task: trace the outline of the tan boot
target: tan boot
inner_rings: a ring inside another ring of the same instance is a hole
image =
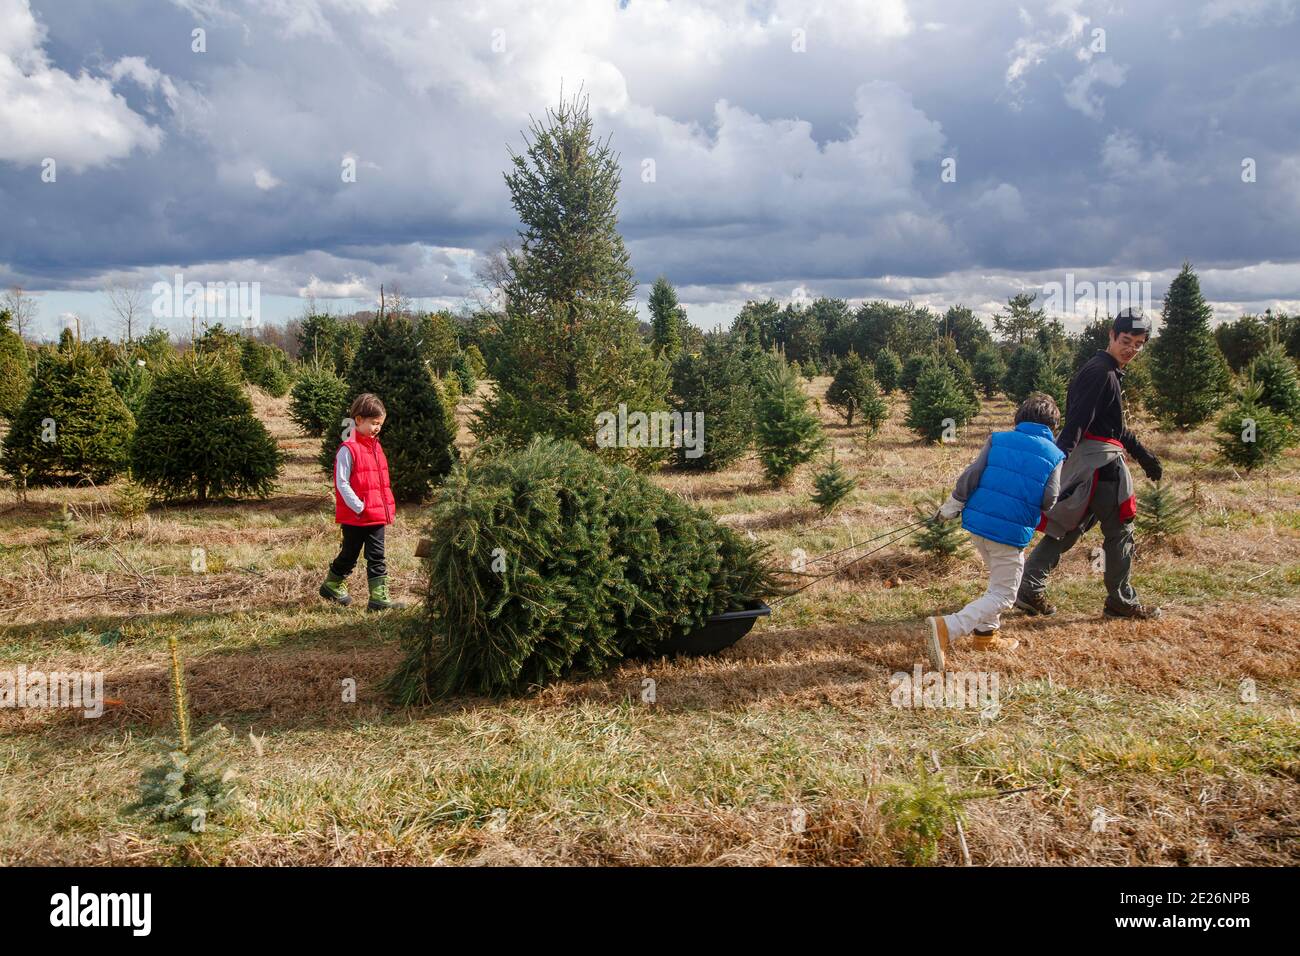
[[[1020,640],[998,636],[995,631],[985,632],[975,631],[972,640],[972,649],[979,651],[997,650],[1002,651],[1013,651],[1019,647]]]
[[[926,619],[927,631],[927,638],[926,645],[931,665],[935,670],[944,671],[946,664],[946,655],[952,652],[952,645],[946,624],[942,616],[933,616]]]

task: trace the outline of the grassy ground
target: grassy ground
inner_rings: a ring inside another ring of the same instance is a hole
[[[1294,452],[1268,474],[1243,477],[1211,462],[1207,434],[1167,435],[1139,422],[1175,486],[1198,499],[1191,530],[1180,540],[1141,549],[1134,581],[1145,599],[1166,606],[1165,620],[1134,625],[1101,618],[1102,583],[1087,559],[1096,531],[1064,559],[1051,591],[1062,611],[1050,620],[1008,616],[1005,631],[1023,640],[1014,654],[958,653],[953,668],[998,672],[1000,710],[895,708],[889,677],[921,662],[920,618],[955,608],[982,588],[977,559],[938,569],[899,545],[787,601],[740,643],[712,660],[641,662],[515,700],[457,699],[426,710],[394,710],[376,690],[398,660],[397,615],[327,607],[314,593],[338,543],[327,479],[313,465],[318,443],[296,434],[280,401],[255,394],[257,408],[291,459],[273,498],[258,503],[155,507],[131,524],[114,514],[114,489],[40,489],[18,504],[10,487],[0,494],[0,669],[103,670],[113,706],[97,721],[56,710],[0,710],[0,863],[901,863],[913,844],[886,798],[921,778],[916,759],[938,760],[945,788],[982,794],[966,803],[965,837],[974,863],[1293,864],[1300,861],[1300,741],[1296,712],[1300,686],[1300,457]],[[812,557],[906,523],[916,497],[944,492],[992,427],[1006,427],[1011,406],[993,401],[954,446],[921,446],[903,428],[897,399],[888,426],[870,442],[823,413],[839,457],[860,487],[834,518],[816,516],[806,470],[789,489],[767,488],[753,459],[717,475],[662,473],[657,480],[787,555],[798,547]],[[181,641],[196,725],[225,724],[245,796],[226,828],[177,848],[157,828],[120,815],[168,722],[166,637]],[[421,509],[405,508],[388,536],[395,591],[416,599]],[[937,847],[940,863],[962,861],[954,826],[947,825]],[[356,680],[357,702],[343,702],[344,680]],[[642,702],[644,679],[655,680],[655,703]],[[1254,681],[1256,700],[1242,702],[1244,679]]]

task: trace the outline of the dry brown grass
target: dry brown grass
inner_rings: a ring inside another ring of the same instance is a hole
[[[977,864],[1292,864],[1298,861],[1296,704],[1300,701],[1300,460],[1294,452],[1272,473],[1243,478],[1207,462],[1200,465],[1196,525],[1180,541],[1142,551],[1136,584],[1170,610],[1165,620],[1134,625],[1100,618],[1101,585],[1081,546],[1066,558],[1052,586],[1062,612],[1052,619],[1007,618],[1023,648],[986,657],[959,650],[954,666],[999,672],[1002,711],[990,721],[969,710],[907,710],[890,706],[889,676],[920,664],[919,618],[958,606],[982,586],[976,562],[936,568],[900,544],[786,601],[744,641],[714,659],[630,662],[602,676],[559,684],[518,700],[453,699],[422,711],[394,711],[378,690],[398,658],[399,617],[323,606],[314,590],[337,545],[326,478],[315,467],[316,442],[295,434],[282,402],[254,393],[255,406],[291,458],[273,497],[263,502],[155,507],[133,529],[112,514],[112,488],[59,488],[0,502],[0,667],[104,670],[107,696],[121,702],[96,721],[60,711],[0,711],[0,862],[280,864],[851,864],[899,862],[900,838],[881,811],[882,785],[912,776],[915,756],[937,752],[952,788],[1033,789],[970,802],[966,830]],[[906,523],[913,499],[945,488],[1011,406],[991,402],[956,447],[919,445],[904,431],[896,398],[889,424],[869,443],[823,414],[838,458],[861,484],[840,513],[824,520],[810,506],[807,468],[786,489],[769,488],[752,456],[720,475],[662,472],[655,480],[770,544],[780,559],[799,546],[813,557]],[[118,815],[168,718],[166,637],[182,640],[195,723],[225,723],[247,796],[229,829],[178,851],[153,828]],[[403,508],[388,541],[398,591],[418,591],[421,508]],[[1165,435],[1143,430],[1184,492],[1205,434]],[[960,863],[954,840],[944,839],[939,861]],[[1256,681],[1258,702],[1238,699],[1244,678]],[[205,549],[207,572],[190,571],[193,547]],[[644,678],[656,681],[657,704],[641,703]],[[357,703],[342,703],[341,681],[356,680]],[[1097,806],[1112,820],[1100,834],[1089,827]],[[460,444],[473,445],[462,407]],[[795,808],[807,819],[801,833],[790,826]]]

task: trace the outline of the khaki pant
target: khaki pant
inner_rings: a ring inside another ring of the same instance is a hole
[[[1000,614],[1014,605],[1024,566],[1024,549],[972,535],[972,542],[989,570],[989,582],[986,592],[954,614],[943,617],[951,639],[977,630],[996,630],[1000,625]]]

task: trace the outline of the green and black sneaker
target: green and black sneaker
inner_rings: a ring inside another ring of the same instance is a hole
[[[380,611],[392,609],[401,609],[406,607],[405,603],[392,601],[390,595],[387,576],[380,576],[369,579],[369,599],[367,611]]]
[[[347,590],[345,579],[330,572],[327,576],[325,583],[320,587],[319,594],[324,598],[344,606],[350,605],[352,599]]]

